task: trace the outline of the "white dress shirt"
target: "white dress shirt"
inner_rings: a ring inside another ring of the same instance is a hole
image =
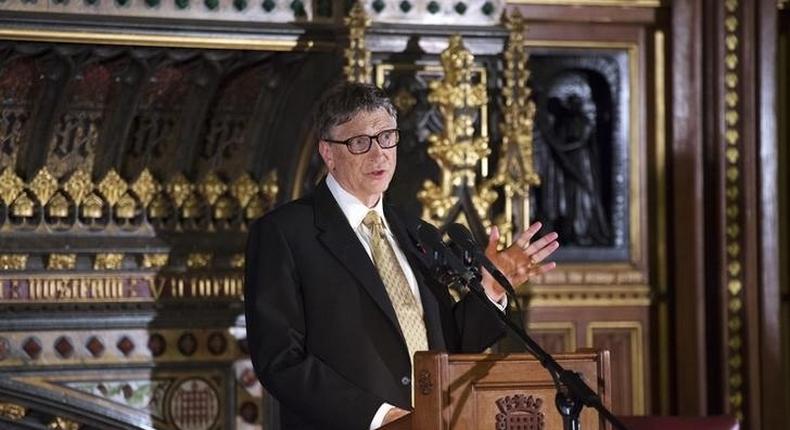
[[[362,222],[365,217],[370,210],[375,210],[383,221],[387,239],[395,253],[398,262],[417,301],[421,300],[417,281],[409,263],[391,231],[383,210],[383,199],[379,198],[374,207],[369,208],[357,198],[345,190],[330,173],[326,178],[326,184],[372,261],[371,240],[371,232]],[[388,403],[383,403],[371,421],[370,430],[378,429],[382,425],[384,418],[391,408],[396,407]],[[500,302],[492,301],[501,311],[507,307],[507,298]]]

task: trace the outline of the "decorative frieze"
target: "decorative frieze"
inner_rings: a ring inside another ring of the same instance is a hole
[[[276,171],[271,171],[259,184],[246,172],[231,181],[223,179],[215,172],[211,171],[194,183],[181,173],[174,174],[163,185],[146,168],[130,184],[114,170],[110,170],[102,179],[94,183],[87,172],[80,168],[64,180],[57,180],[45,166],[27,184],[10,168],[5,168],[0,176],[0,198],[5,204],[0,210],[9,212],[7,217],[0,216],[0,231],[26,231],[42,225],[61,231],[83,231],[98,234],[114,226],[130,232],[140,231],[149,226],[162,230],[178,231],[189,230],[244,230],[248,222],[260,216],[271,208],[276,200],[279,190]]]
[[[279,22],[285,23],[313,19],[313,2],[302,0],[150,0],[141,1],[121,0],[86,0],[82,1],[50,0],[29,1],[25,0],[8,0],[2,7],[7,10],[29,12],[47,12],[65,14],[82,14],[101,15],[118,18],[123,17],[160,18],[224,21],[245,21],[266,23]]]
[[[25,270],[27,265],[28,255],[26,254],[0,254],[0,270],[6,271],[9,270],[19,270],[17,271]]]
[[[75,274],[51,276],[31,274],[5,276],[0,279],[0,303],[107,303],[130,302],[155,302],[159,300],[186,299],[203,299],[214,300],[220,298],[239,300],[243,295],[243,274],[238,272],[234,273],[199,276],[187,275],[179,275],[127,274],[115,276],[86,274]]]
[[[58,253],[54,253],[49,255],[47,262],[47,270],[73,270],[76,265],[77,255],[73,253],[64,254]]]
[[[8,368],[26,364],[32,366],[84,366],[94,364],[146,363],[161,362],[207,361],[212,362],[243,359],[248,356],[236,340],[233,333],[234,328],[196,329],[164,329],[151,331],[147,328],[121,329],[70,330],[66,333],[55,331],[13,332],[0,332],[0,339],[7,344],[8,351],[4,359],[0,361],[0,368]]]
[[[94,270],[117,270],[122,268],[122,264],[124,259],[124,254],[120,253],[102,253],[96,255],[94,262]]]
[[[169,259],[169,255],[165,253],[160,253],[158,254],[143,254],[141,261],[140,266],[145,269],[150,269],[161,268],[167,265]]]
[[[369,15],[376,22],[447,25],[477,25],[486,26],[497,25],[504,9],[506,2],[502,0],[368,0],[365,6]]]

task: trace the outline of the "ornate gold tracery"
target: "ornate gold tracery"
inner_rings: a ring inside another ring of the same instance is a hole
[[[465,186],[474,192],[470,197],[477,215],[485,228],[490,227],[490,207],[500,196],[504,197],[504,212],[493,220],[501,232],[500,240],[503,245],[512,241],[514,229],[524,229],[530,222],[529,189],[541,183],[533,164],[533,140],[532,131],[535,109],[527,82],[530,73],[527,67],[528,54],[524,45],[525,22],[517,11],[504,22],[510,32],[504,55],[505,64],[503,94],[503,111],[501,155],[492,178],[478,178],[478,166],[491,152],[487,136],[475,136],[473,112],[488,102],[485,85],[472,83],[471,72],[475,57],[464,47],[460,36],[452,36],[449,47],[440,56],[445,75],[442,80],[431,83],[429,101],[437,106],[444,120],[443,133],[430,135],[428,153],[440,165],[442,177],[439,184],[427,180],[418,196],[424,206],[423,217],[438,225],[453,221],[448,219],[451,209],[459,203],[458,187]]]
[[[441,177],[438,184],[427,179],[417,197],[423,205],[423,218],[437,225],[442,225],[453,220],[448,219],[451,209],[459,203],[459,191],[465,186],[467,190],[474,191],[470,197],[474,204],[477,215],[482,222],[488,223],[488,212],[491,204],[496,200],[497,194],[488,188],[476,193],[477,170],[479,163],[490,154],[487,137],[476,135],[474,124],[474,113],[488,102],[485,85],[472,83],[472,69],[474,65],[474,57],[464,45],[460,35],[454,35],[450,39],[448,48],[442,52],[440,59],[445,74],[441,80],[430,82],[428,101],[436,106],[442,116],[444,126],[441,132],[432,134],[428,138],[428,155],[438,163],[441,170]]]
[[[509,31],[509,35],[504,54],[503,112],[501,157],[491,183],[504,189],[505,208],[503,216],[496,222],[506,243],[510,243],[514,231],[526,228],[530,221],[529,188],[540,185],[540,179],[534,167],[533,156],[533,129],[535,106],[531,96],[531,89],[527,84],[530,74],[527,64],[529,56],[524,43],[524,35],[527,28],[521,15],[517,10],[505,18],[505,24]]]
[[[357,0],[352,7],[348,15],[344,20],[345,25],[348,27],[349,35],[348,47],[344,50],[344,56],[346,60],[346,64],[344,67],[344,75],[348,81],[363,83],[371,83],[372,77],[371,52],[366,48],[365,33],[371,22],[365,11],[363,2]]]

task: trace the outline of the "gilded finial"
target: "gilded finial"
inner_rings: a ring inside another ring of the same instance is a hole
[[[371,53],[366,47],[365,36],[366,29],[370,26],[371,20],[366,13],[362,1],[356,1],[349,12],[349,15],[343,20],[349,31],[349,44],[344,53],[346,64],[344,67],[344,73],[347,80],[360,83],[370,83],[372,78]]]

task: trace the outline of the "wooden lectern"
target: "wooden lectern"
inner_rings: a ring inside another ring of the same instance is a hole
[[[562,420],[554,403],[556,391],[551,377],[538,361],[528,354],[460,354],[450,355],[446,353],[418,352],[415,357],[414,375],[415,407],[412,414],[382,428],[386,430],[477,430],[481,429],[502,430],[562,430]],[[611,405],[609,382],[610,378],[609,351],[596,352],[581,352],[555,355],[556,360],[565,368],[581,373],[586,383],[596,391],[607,408]],[[596,410],[585,408],[581,415],[581,426],[583,430],[606,429]]]

